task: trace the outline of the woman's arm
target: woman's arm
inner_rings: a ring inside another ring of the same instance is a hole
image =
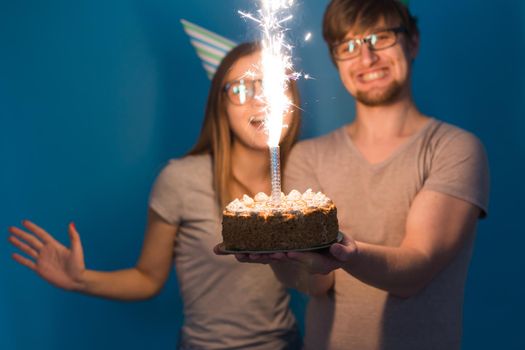
[[[301,260],[292,260],[288,258],[288,253],[273,253],[269,254],[235,254],[236,259],[240,262],[245,263],[269,264],[277,278],[285,287],[295,289],[312,296],[321,295],[327,292],[333,287],[334,279],[333,267],[329,262],[319,259],[320,254],[312,253],[301,253]],[[216,254],[221,254],[216,248],[215,250]],[[327,258],[329,261],[334,259]],[[339,266],[339,262],[335,263]]]
[[[283,283],[287,288],[292,288],[309,295],[316,296],[327,293],[333,286],[334,282],[334,271],[324,274],[319,273],[313,274],[309,273],[307,268],[304,268],[297,264],[290,262],[282,261],[284,262],[271,263],[272,270],[282,284]]]
[[[159,292],[166,280],[172,265],[173,249],[177,228],[165,222],[155,212],[150,209],[148,215],[148,221],[145,238],[140,257],[135,267],[111,272],[94,271],[85,268],[82,245],[79,234],[73,224],[69,224],[69,234],[71,242],[70,248],[65,247],[51,235],[32,222],[24,221],[23,225],[26,230],[13,227],[8,228],[12,235],[9,239],[12,244],[28,255],[30,259],[15,253],[12,257],[19,263],[33,270],[45,280],[58,287],[64,289],[101,297],[122,300],[137,300],[150,298]]]

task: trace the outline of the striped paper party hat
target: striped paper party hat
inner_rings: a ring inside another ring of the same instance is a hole
[[[226,38],[188,21],[184,19],[180,19],[185,31],[190,38],[190,41],[200,58],[210,80],[211,79],[222,59],[226,54],[229,51],[236,45],[236,43]]]

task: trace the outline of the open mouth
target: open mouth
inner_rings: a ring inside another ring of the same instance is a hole
[[[250,125],[258,129],[262,129],[264,124],[264,120],[265,120],[264,116],[260,115],[258,116],[251,116],[249,119],[249,121]]]

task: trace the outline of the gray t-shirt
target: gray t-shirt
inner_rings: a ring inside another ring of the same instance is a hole
[[[322,137],[300,143],[292,151],[285,174],[285,184],[287,191],[293,188],[303,191],[308,188],[322,191],[330,197],[337,206],[340,229],[359,241],[388,246],[398,246],[404,238],[406,220],[411,204],[417,193],[424,189],[440,192],[469,202],[481,208],[482,216],[486,216],[488,199],[488,167],[484,148],[475,136],[454,126],[430,118],[427,124],[395,151],[388,159],[376,164],[370,164],[357,149],[344,128]],[[305,344],[308,349],[357,349],[361,350],[376,349],[460,349],[464,288],[473,242],[469,242],[446,268],[438,274],[428,286],[416,296],[406,299],[398,298],[362,282],[341,269],[335,271],[335,286],[329,295],[310,298],[307,314]]]
[[[184,306],[184,324],[181,332],[183,348],[196,349],[292,349],[289,345],[298,339],[294,317],[289,308],[289,296],[282,284],[278,282],[268,266],[256,264],[239,264],[233,256],[218,256],[213,253],[213,247],[222,241],[221,230],[221,222],[222,212],[217,204],[212,182],[212,161],[210,155],[198,155],[170,161],[157,178],[150,197],[150,207],[170,224],[178,227],[174,249],[175,266]]]

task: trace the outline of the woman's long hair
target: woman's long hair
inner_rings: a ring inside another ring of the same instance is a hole
[[[198,139],[195,145],[188,155],[211,154],[213,162],[213,183],[218,203],[224,208],[232,199],[231,184],[233,180],[231,151],[233,136],[226,110],[227,101],[224,91],[225,77],[234,64],[241,58],[261,51],[260,43],[250,42],[238,45],[225,56],[219,66],[212,80],[209,92],[203,125]],[[300,123],[299,94],[296,82],[292,80],[289,87],[292,97],[292,118],[286,135],[281,142],[280,146],[281,156],[281,168],[284,169],[287,157],[298,136]]]

